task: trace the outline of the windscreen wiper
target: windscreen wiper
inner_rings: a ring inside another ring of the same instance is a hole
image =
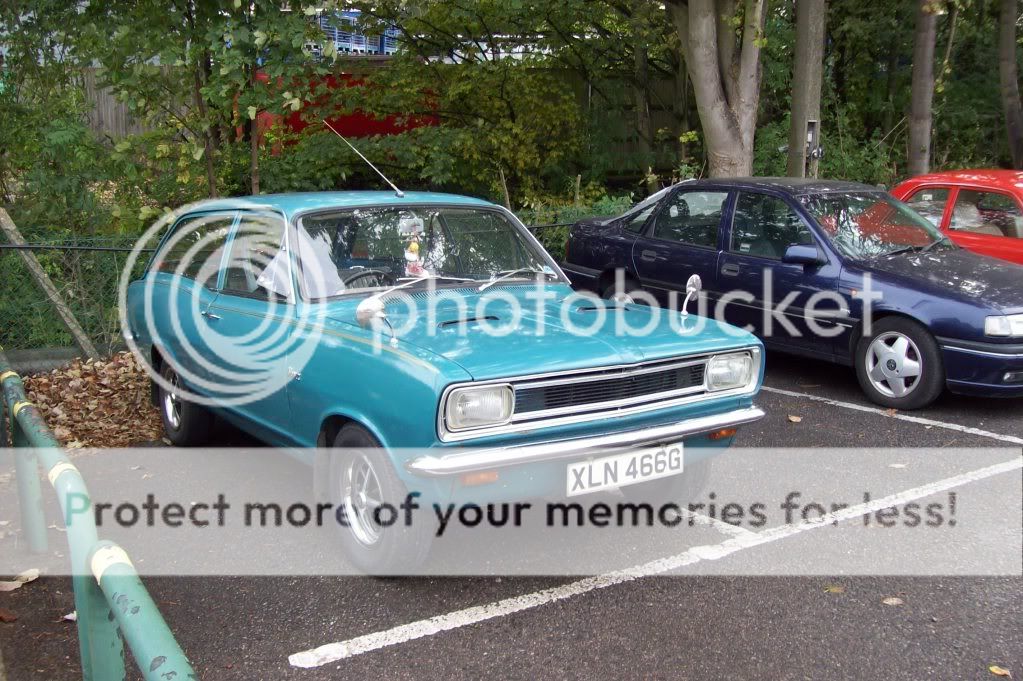
[[[537,269],[530,267],[524,267],[497,274],[502,275],[483,283],[476,291],[481,292],[494,285],[501,282],[512,278],[518,275],[527,273],[536,274],[550,274],[542,270]]]
[[[950,243],[947,238],[941,237],[921,249],[920,252],[924,253],[928,252],[938,245],[947,245]]]

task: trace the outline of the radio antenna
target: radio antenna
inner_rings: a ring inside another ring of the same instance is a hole
[[[405,194],[392,182],[367,158],[353,145],[324,119],[323,120],[324,125],[336,135],[379,175],[395,192],[396,197],[400,198],[404,198]]]

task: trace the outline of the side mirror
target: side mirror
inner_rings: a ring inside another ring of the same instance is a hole
[[[700,276],[694,273],[687,281],[686,288],[686,297],[682,308],[681,315],[684,317],[688,316],[688,304],[693,297],[697,296],[702,288],[702,280]]]
[[[801,245],[796,244],[788,246],[782,258],[782,263],[795,264],[799,264],[807,266],[814,266],[824,264],[825,261],[815,245]]]
[[[385,324],[389,329],[391,337],[390,341],[392,345],[397,344],[397,339],[393,328],[385,312],[385,306],[382,298],[375,296],[370,296],[359,303],[356,309],[356,319],[359,325],[364,328],[373,329],[378,322]]]

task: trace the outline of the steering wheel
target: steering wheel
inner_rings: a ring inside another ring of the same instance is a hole
[[[341,278],[346,287],[350,287],[353,283],[361,279],[371,277],[375,278],[378,285],[393,286],[396,282],[396,278],[391,272],[385,269],[377,268],[355,270],[348,273]]]

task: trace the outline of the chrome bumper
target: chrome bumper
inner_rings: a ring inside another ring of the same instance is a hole
[[[749,407],[724,413],[690,419],[678,423],[606,435],[500,448],[467,450],[444,455],[419,457],[406,463],[407,470],[413,474],[431,477],[454,475],[515,465],[535,463],[584,456],[600,449],[602,454],[610,451],[657,444],[755,422],[765,416],[765,412],[757,407]]]

